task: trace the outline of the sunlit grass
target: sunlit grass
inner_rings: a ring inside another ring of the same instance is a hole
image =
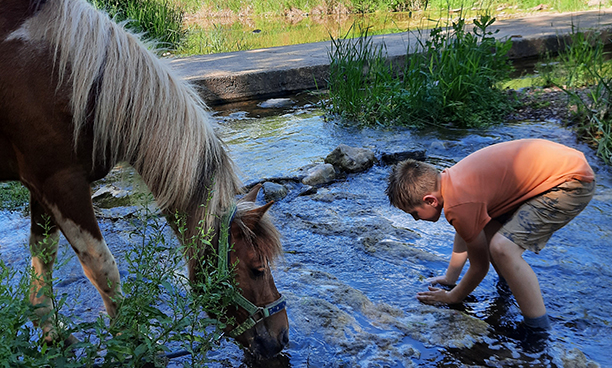
[[[184,44],[173,53],[180,55],[188,55],[227,52],[317,42],[327,42],[344,36],[351,27],[368,29],[370,35],[398,33],[420,29],[429,29],[437,25],[439,21],[447,18],[449,14],[458,17],[459,12],[464,19],[474,19],[484,12],[498,18],[511,18],[533,13],[538,15],[538,9],[554,12],[587,10],[586,2],[573,0],[539,2],[530,0],[507,2],[486,1],[476,2],[467,2],[463,0],[441,0],[437,2],[429,2],[426,10],[418,9],[402,8],[402,12],[377,9],[371,13],[336,14],[330,15],[311,14],[307,7],[295,12],[295,7],[288,3],[275,2],[286,7],[285,11],[279,13],[271,8],[266,12],[255,11],[257,8],[249,7],[250,2],[241,2],[243,10],[236,10],[237,4],[218,2],[212,3],[203,1],[201,6],[205,11],[187,13],[185,27],[187,33]],[[194,0],[186,0],[184,7],[194,9]],[[291,16],[284,16],[289,9],[293,9]],[[233,15],[220,13],[224,9]],[[309,2],[312,8],[316,3]],[[610,4],[610,0],[602,5]]]
[[[495,19],[484,14],[469,27],[463,19],[451,23],[452,32],[446,32],[443,26],[434,27],[427,39],[420,39],[417,47],[407,51],[405,66],[388,65],[384,46],[375,45],[367,33],[353,40],[347,38],[334,41],[330,57],[329,100],[324,104],[329,113],[340,117],[348,123],[371,126],[402,125],[421,127],[425,125],[460,128],[488,126],[492,124],[511,109],[512,101],[496,86],[509,77],[510,68],[507,53],[512,44],[509,40],[504,42],[496,41],[489,30]]]

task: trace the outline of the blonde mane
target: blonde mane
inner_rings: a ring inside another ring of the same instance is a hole
[[[154,195],[160,207],[164,209],[192,212],[209,198],[205,216],[208,225],[212,224],[209,214],[218,214],[227,209],[240,187],[232,162],[210,124],[206,105],[191,86],[178,77],[165,62],[149,51],[137,37],[83,0],[48,0],[41,7],[39,12],[24,24],[29,40],[49,48],[54,55],[54,67],[59,75],[58,89],[69,88],[74,126],[75,148],[77,138],[83,133],[85,125],[93,123],[94,140],[93,155],[94,162],[115,164],[120,161],[128,161],[140,174]]]

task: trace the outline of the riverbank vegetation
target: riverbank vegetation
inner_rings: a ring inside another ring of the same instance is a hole
[[[89,0],[94,6],[105,11],[118,22],[126,22],[126,27],[136,33],[142,34],[144,38],[155,42],[156,48],[168,50],[174,50],[179,48],[185,37],[186,31],[183,24],[184,12],[183,8],[178,4],[173,4],[165,0]]]
[[[332,41],[330,76],[328,83],[329,97],[323,104],[329,114],[351,124],[366,126],[400,125],[418,127],[433,125],[442,128],[480,128],[521,117],[517,110],[524,111],[525,104],[542,109],[553,101],[564,106],[565,115],[560,117],[563,122],[574,127],[579,136],[596,148],[599,156],[609,164],[612,160],[612,103],[610,97],[612,85],[612,64],[606,55],[604,39],[600,34],[575,30],[568,41],[560,47],[559,55],[544,55],[536,70],[536,74],[529,77],[529,86],[518,91],[504,88],[512,69],[506,54],[511,46],[510,40],[503,42],[495,40],[491,31],[495,19],[489,16],[482,16],[474,21],[473,33],[465,31],[466,25],[463,19],[453,22],[450,31],[444,32],[445,28],[435,27],[425,41],[419,41],[417,48],[407,51],[405,65],[393,65],[387,62],[384,46],[375,45],[366,33],[356,38],[346,38]],[[546,99],[544,90],[563,94],[564,98]],[[532,98],[534,91],[539,98]]]
[[[598,154],[608,164],[612,164],[612,63],[605,49],[605,44],[601,34],[594,32],[585,32],[575,31],[571,36],[570,42],[563,47],[558,58],[547,57],[547,61],[540,65],[541,70],[538,85],[555,87],[566,94],[571,113],[567,122],[575,128],[580,137],[596,148]]]
[[[217,12],[230,12],[237,15],[253,14],[286,15],[297,12],[302,12],[313,15],[343,13],[363,13],[382,12],[413,11],[429,9],[438,10],[445,10],[459,8],[469,8],[494,9],[499,7],[510,8],[530,9],[538,6],[554,9],[558,11],[584,10],[589,6],[587,2],[576,0],[555,0],[549,1],[527,0],[476,0],[472,1],[460,0],[289,0],[285,1],[265,0],[173,0],[189,10],[205,9],[212,13]]]
[[[406,125],[418,127],[429,125],[460,128],[481,127],[492,124],[502,115],[509,112],[513,103],[501,89],[497,88],[498,82],[508,79],[511,68],[506,55],[511,46],[511,41],[497,42],[489,28],[496,19],[485,15],[474,21],[475,28],[473,32],[466,31],[465,20],[461,18],[453,23],[450,31],[441,26],[435,27],[424,42],[418,36],[416,48],[407,50],[405,64],[400,66],[389,65],[383,47],[374,45],[370,37],[366,34],[354,39],[334,40],[330,56],[329,101],[325,105],[329,112],[359,125]]]
[[[497,17],[518,17],[531,13],[544,11],[559,12],[595,9],[612,5],[612,0],[592,0],[588,2],[576,0],[422,0],[290,0],[280,2],[271,0],[88,0],[98,7],[105,10],[118,21],[128,21],[127,27],[157,41],[160,51],[180,55],[204,54],[236,51],[301,43],[328,41],[331,36],[337,38],[342,36],[352,24],[356,23],[371,28],[371,34],[395,33],[418,28],[431,28],[451,12],[470,13],[469,18],[485,11]]]
[[[216,272],[217,260],[203,259],[210,272],[202,276],[197,285],[192,285],[185,274],[178,271],[184,268],[183,254],[191,244],[180,247],[169,233],[168,225],[143,205],[143,210],[133,220],[132,243],[123,259],[127,262],[127,277],[123,276],[122,289],[126,298],[122,300],[117,317],[111,322],[105,314],[94,319],[82,320],[82,316],[75,316],[75,310],[82,310],[78,302],[78,282],[70,284],[71,296],[59,294],[60,279],[51,279],[52,288],[44,288],[40,292],[48,295],[54,308],[52,314],[43,318],[51,321],[60,343],[50,344],[45,341],[42,330],[32,325],[37,307],[29,303],[30,288],[35,277],[30,269],[9,266],[0,259],[0,367],[20,368],[49,367],[162,367],[167,365],[167,355],[179,357],[183,356],[184,367],[201,367],[210,362],[205,354],[217,346],[223,337],[223,323],[208,316],[223,315],[237,289],[231,273]],[[75,256],[71,249],[64,253],[61,249],[54,271],[59,273]],[[212,232],[202,231],[199,240],[210,244]],[[80,341],[66,347],[64,342],[71,334]],[[195,287],[201,294],[195,295],[190,291]],[[56,241],[48,235],[44,241]],[[49,225],[41,224],[48,231]],[[84,287],[94,287],[86,283]]]

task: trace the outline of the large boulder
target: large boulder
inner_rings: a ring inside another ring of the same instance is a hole
[[[359,148],[351,147],[345,144],[341,144],[325,158],[325,162],[334,166],[340,171],[351,173],[354,173],[364,171],[372,167],[376,159],[374,153],[370,150],[363,148]]]

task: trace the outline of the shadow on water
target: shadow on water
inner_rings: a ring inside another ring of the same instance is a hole
[[[452,246],[453,228],[443,219],[435,223],[414,222],[409,216],[390,206],[384,192],[390,167],[376,165],[364,173],[352,174],[308,195],[292,195],[299,187],[290,181],[285,183],[290,195],[274,204],[271,211],[282,234],[285,254],[274,270],[277,287],[287,297],[291,344],[284,354],[271,361],[255,363],[232,343],[224,342],[221,348],[209,353],[215,367],[447,367],[470,366],[508,367],[584,367],[607,366],[612,360],[609,342],[612,335],[612,294],[608,290],[612,281],[610,241],[612,234],[612,174],[588,146],[578,143],[573,133],[554,122],[523,122],[496,126],[482,131],[416,131],[405,128],[378,130],[345,127],[323,119],[322,114],[308,99],[288,98],[251,105],[229,106],[217,110],[218,131],[227,144],[245,183],[295,175],[301,167],[323,160],[338,144],[369,148],[378,154],[425,149],[429,162],[441,169],[450,166],[473,151],[498,142],[529,137],[547,138],[578,149],[585,153],[597,174],[597,193],[583,213],[554,235],[540,255],[526,254],[526,259],[538,275],[553,327],[550,336],[542,339],[522,333],[520,312],[514,299],[492,270],[467,300],[453,307],[439,307],[420,304],[414,296],[426,287],[424,279],[445,272]],[[58,286],[57,293],[79,294],[79,302],[68,311],[82,318],[100,313],[103,307],[95,289],[86,282],[75,256],[56,275],[68,282]],[[1,212],[0,217],[0,251],[4,260],[15,265],[24,264],[29,222],[19,214]],[[121,269],[125,270],[124,253],[129,244],[129,208],[114,212],[100,210],[101,226]],[[170,366],[180,366],[180,361],[173,361]],[[62,253],[70,253],[64,245]]]

